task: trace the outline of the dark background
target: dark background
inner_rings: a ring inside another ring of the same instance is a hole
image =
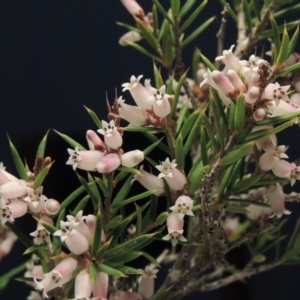
[[[51,130],[55,129],[64,133],[85,144],[85,133],[87,129],[97,129],[83,107],[85,105],[95,111],[100,118],[106,118],[105,91],[113,101],[115,89],[121,94],[121,84],[129,81],[130,76],[144,74],[144,78],[152,78],[152,61],[146,58],[129,47],[118,46],[118,38],[127,31],[116,25],[116,20],[133,24],[133,19],[118,0],[79,1],[75,0],[28,1],[2,0],[0,4],[0,36],[1,40],[0,57],[0,157],[9,172],[16,174],[12,161],[6,134],[8,134],[22,157],[26,157],[28,163],[31,168],[39,141],[50,128],[49,145],[46,153],[56,161],[45,183],[45,195],[61,201],[73,190],[77,183],[76,175],[65,163],[67,159],[66,143]],[[273,271],[256,276],[244,283],[234,284],[217,292],[200,294],[200,299],[272,299],[276,300],[287,299],[299,299],[298,291],[300,274],[300,267],[280,267]],[[198,46],[212,61],[216,55],[216,34],[219,28],[221,7],[218,1],[211,1],[195,24],[196,26],[213,15],[217,15],[216,21],[183,53],[187,67],[191,61],[193,46]],[[30,290],[21,283],[12,280],[7,291],[0,295],[1,300],[25,300]],[[18,242],[12,253],[1,262],[0,274],[21,262],[24,247]],[[290,135],[282,136],[282,143],[291,145],[290,136],[294,142],[288,152],[292,160],[298,158],[300,146],[297,137],[300,131],[294,128]],[[225,43],[225,50],[236,41],[236,32],[233,22],[229,22]],[[287,207],[293,210],[290,226],[286,231],[291,231],[294,223],[299,215],[299,206]],[[244,251],[241,249],[231,255],[238,264],[244,263]],[[125,139],[131,150],[140,143],[129,135]],[[146,13],[151,10],[151,1],[139,0]],[[123,94],[127,102],[131,100],[128,92]],[[187,299],[199,299],[196,295]],[[21,227],[26,224],[18,223]]]

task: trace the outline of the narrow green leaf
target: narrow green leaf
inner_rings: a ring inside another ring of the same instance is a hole
[[[97,194],[92,186],[97,184],[95,182],[91,183],[88,183],[83,177],[78,174],[77,175],[77,176],[81,183],[84,187],[88,194],[90,196],[93,203],[94,209],[97,209],[98,206],[100,201],[101,201],[101,198],[99,198],[98,194]]]
[[[184,39],[182,43],[182,47],[185,47],[187,45],[200,35],[210,24],[214,21],[215,17],[212,17],[206,21],[200,26],[191,34],[185,39]]]
[[[172,289],[173,286],[171,286],[171,287],[160,292],[150,299],[153,300],[161,300],[166,299],[166,297],[170,289]]]
[[[102,260],[102,258],[110,246],[112,241],[112,238],[109,239],[109,240],[102,245],[100,247],[97,252],[95,257],[98,262],[101,258]]]
[[[127,241],[107,251],[104,256],[104,259],[107,260],[114,258],[116,256],[129,252],[129,251],[140,250],[147,245],[152,242],[152,238],[158,233],[154,233],[150,234],[142,235],[133,239]]]
[[[110,192],[108,188],[104,182],[100,177],[95,177],[95,180],[98,185],[100,189],[103,193],[105,197],[109,196],[110,194]]]
[[[186,0],[181,9],[179,13],[179,17],[182,18],[188,13],[194,4],[195,4],[196,0]]]
[[[42,225],[46,230],[52,234],[58,230],[59,229],[54,226],[50,224],[45,222],[41,222]]]
[[[175,16],[176,15],[179,13],[180,9],[180,0],[171,0],[171,6],[172,12]]]
[[[33,189],[35,189],[41,186],[42,186],[42,184],[45,178],[49,172],[51,167],[53,163],[52,161],[51,163],[47,165],[39,172],[34,181],[33,185]]]
[[[300,3],[299,3],[297,4],[296,4],[292,6],[287,7],[283,9],[277,10],[279,11],[274,12],[274,18],[278,18],[277,19],[287,16],[287,15],[292,13],[293,14],[297,12],[299,9],[300,11]]]
[[[142,230],[144,230],[150,223],[154,222],[157,210],[158,196],[154,195],[150,195],[151,199],[150,201],[149,208],[146,213],[142,221]]]
[[[132,197],[117,203],[118,202],[112,204],[111,207],[113,209],[118,209],[123,206],[128,204],[150,196],[151,195],[156,193],[158,191],[156,190],[150,190],[145,192]]]
[[[294,21],[292,22],[287,23],[284,25],[278,25],[278,27],[279,33],[283,33],[286,25],[286,30],[289,31],[294,28],[298,25],[298,21]],[[265,39],[272,38],[273,36],[273,31],[272,29],[268,29],[268,30],[263,31],[259,33],[258,32],[259,38],[259,40],[263,40]]]
[[[163,59],[162,57],[164,67],[168,69],[172,68],[173,61],[175,57],[175,50],[173,46],[173,44],[170,37],[167,37],[166,40],[165,44],[164,42],[163,53]]]
[[[177,106],[181,90],[182,86],[183,86],[184,82],[186,79],[187,72],[185,72],[180,78],[178,82],[175,90],[174,99],[172,103],[171,110],[169,117],[170,118],[172,118],[177,110]]]
[[[85,188],[82,186],[81,186],[78,188],[73,192],[62,202],[60,206],[60,210],[63,210],[64,209],[69,205],[80,195],[84,192]]]
[[[235,162],[244,157],[250,153],[253,147],[253,142],[249,142],[249,143],[242,145],[236,148],[227,154],[222,158],[221,159],[221,163],[224,165],[231,164]]]
[[[207,4],[207,0],[204,0],[193,12],[183,24],[180,28],[180,30],[179,30],[181,33],[187,29],[194,21],[198,16],[203,9],[206,5]]]
[[[42,244],[40,245],[34,245],[26,249],[23,254],[24,255],[30,254],[34,252],[35,251],[39,250],[39,249],[43,250],[47,250],[47,246],[46,246]]]
[[[21,179],[26,180],[24,181],[29,181],[29,176],[28,178],[27,170],[20,157],[17,150],[13,144],[8,135],[9,145],[11,150],[14,163],[18,173]]]
[[[143,152],[145,156],[149,155],[150,152],[154,149],[160,144],[164,137],[160,139],[155,142],[149,146],[145,149],[144,148]]]
[[[169,215],[169,213],[167,212],[162,212],[162,213],[158,215],[155,221],[158,225],[162,225],[165,224],[166,221]]]
[[[66,135],[61,133],[56,130],[54,130],[57,134],[65,140],[71,147],[75,149],[77,146],[78,148],[78,150],[82,151],[86,150],[83,146],[73,139]]]
[[[156,61],[162,64],[162,60],[158,57],[147,50],[141,46],[136,43],[127,41],[128,45],[132,47],[143,54],[149,57],[155,61]]]
[[[244,127],[245,123],[245,104],[244,93],[240,93],[236,101],[236,104],[234,114],[234,127],[237,131],[241,131]]]
[[[84,107],[87,111],[90,116],[96,125],[99,129],[102,129],[102,123],[99,119],[95,112],[88,108],[89,107],[84,106]]]
[[[134,260],[143,255],[143,252],[139,251],[128,251],[114,257],[113,259],[109,260],[108,265],[110,261],[116,264],[123,264]]]
[[[292,249],[297,236],[299,234],[300,224],[300,220],[299,218],[296,224],[292,234],[286,247],[286,250],[288,250]]]
[[[210,124],[205,113],[202,113],[202,119],[204,123],[205,127],[205,129],[208,135],[215,153],[219,151],[220,150],[218,144],[216,142],[214,135],[213,129]]]
[[[94,264],[95,263],[90,263],[89,266],[89,271],[90,277],[94,283],[96,281],[98,274],[96,267]]]
[[[243,9],[243,13],[244,12],[247,25],[249,31],[253,30],[252,29],[252,21],[251,14],[248,2],[247,0],[242,0]]]
[[[127,196],[131,188],[131,182],[133,178],[133,174],[131,174],[127,179],[122,188],[123,189],[120,189],[118,193],[115,197],[112,202],[112,206],[115,205],[117,205],[123,201]]]
[[[155,142],[161,141],[157,144],[158,148],[160,148],[162,150],[166,153],[170,155],[170,149],[168,149],[168,147],[159,139],[152,133],[150,132],[143,132],[143,135],[149,139],[152,143],[157,143]]]
[[[106,231],[110,230],[117,227],[123,219],[123,216],[122,215],[118,215],[114,217],[104,226],[106,227],[104,227]]]
[[[297,44],[299,35],[299,22],[298,25],[289,43],[288,50],[287,58],[293,53]]]
[[[280,123],[288,121],[295,118],[300,117],[300,112],[298,111],[296,112],[295,112],[287,114],[281,116],[271,117],[255,123],[256,127],[257,126],[274,125]]]
[[[258,1],[260,0],[252,0],[253,5],[253,9],[258,20],[259,21],[261,21],[261,10],[259,2]]]
[[[84,210],[90,198],[89,194],[88,196],[87,194],[85,197],[80,200],[76,206],[73,211],[73,214],[76,215],[79,211]]]
[[[184,155],[184,149],[182,135],[181,137],[180,133],[176,139],[175,151],[175,155],[177,166],[177,168],[181,171],[185,170],[184,169],[185,162]]]
[[[156,38],[158,38],[158,16],[157,9],[156,5],[153,5],[152,11],[153,21],[153,33]]]
[[[199,118],[200,112],[198,109],[191,114],[190,115],[184,122],[182,128],[180,132],[182,136],[182,137],[184,141],[194,123],[196,122],[197,118]]]
[[[207,148],[206,133],[204,127],[205,126],[201,126],[200,133],[200,139],[201,153],[202,157],[203,165],[207,165],[209,164],[209,160],[207,150]]]
[[[198,117],[195,122],[192,126],[183,147],[183,153],[184,157],[188,154],[191,148],[193,143],[198,136],[199,138],[200,125],[204,114],[199,114]]]
[[[109,266],[118,270],[124,274],[133,275],[141,275],[144,273],[138,269],[133,268],[128,266],[117,264],[111,262],[107,262],[107,263]]]
[[[218,189],[218,198],[221,199],[225,190],[226,190],[228,184],[232,175],[233,170],[235,166],[233,163],[225,172],[220,183],[220,185]]]
[[[229,205],[227,209],[228,214],[229,213],[231,213],[236,214],[234,213],[243,214],[247,214],[247,210],[244,207],[238,206]]]
[[[229,14],[236,23],[238,19],[237,16],[237,15],[231,8],[229,11]],[[223,0],[219,0],[219,1],[222,5],[223,7],[228,4],[226,3],[229,1]]]
[[[47,132],[41,141],[38,147],[36,155],[36,160],[39,156],[40,157],[44,158],[45,151],[49,130]]]
[[[4,274],[0,276],[0,294],[12,280],[12,279],[20,273],[25,271],[29,262],[28,260],[20,265],[11,269],[7,272]]]
[[[189,114],[188,110],[189,102],[188,102],[184,104],[179,111],[179,113],[177,121],[176,135],[178,135],[182,126],[182,125],[190,114]]]
[[[96,225],[93,239],[92,250],[92,254],[93,258],[95,258],[97,254],[97,252],[101,245],[102,227],[102,220],[101,211],[99,207],[96,218]]]
[[[141,208],[135,203],[134,203],[135,205],[137,218],[136,227],[136,231],[135,235],[138,236],[142,231],[142,217],[143,219]]]
[[[202,179],[205,173],[208,173],[210,169],[210,166],[207,166],[201,167],[201,165],[196,169],[195,170],[190,178],[189,193],[193,194],[194,193],[201,187],[202,183]]]
[[[300,67],[300,62],[298,62],[282,70],[277,72],[276,75],[277,76],[281,76],[293,71],[299,69]]]
[[[166,20],[172,25],[174,24],[173,20],[170,18],[169,14],[165,11],[163,7],[158,0],[153,0],[153,2],[156,6],[157,8]]]
[[[148,28],[145,24],[144,22],[137,18],[135,18],[135,20],[137,24],[137,26],[140,30],[142,34],[142,35],[153,49],[157,52],[158,52],[158,41],[154,35]]]
[[[234,186],[232,191],[234,194],[238,194],[244,191],[246,191],[250,188],[261,179],[262,176],[250,176],[250,178],[240,181],[239,183]]]
[[[126,126],[128,127],[124,127],[124,130],[130,132],[151,132],[158,133],[156,132],[161,132],[164,130],[161,128],[151,127],[147,127],[131,126]]]
[[[223,131],[221,127],[221,123],[222,119],[219,113],[219,108],[213,96],[210,100],[211,106],[213,112],[213,116],[214,120],[215,120],[214,125],[216,129],[217,137],[221,147],[223,149],[225,145],[224,144],[224,138],[226,135],[224,131]]]
[[[276,21],[273,15],[271,15],[270,18],[271,23],[272,27],[273,37],[274,46],[275,48],[274,61],[276,61],[279,53],[280,47],[280,34],[278,26]]]
[[[154,73],[155,85],[158,90],[161,86],[165,85],[164,84],[160,71],[157,67],[155,63],[153,63],[153,69]]]
[[[216,66],[206,57],[198,50],[200,56],[203,62],[211,71],[216,70]]]
[[[289,40],[289,35],[285,26],[284,30],[281,43],[279,52],[276,61],[275,65],[278,67],[279,67],[285,62],[288,57],[287,56],[289,48],[290,38]]]
[[[127,29],[129,30],[127,31],[133,31],[139,33],[141,33],[139,29],[133,26],[129,25],[125,23],[120,22],[116,22],[116,24]]]

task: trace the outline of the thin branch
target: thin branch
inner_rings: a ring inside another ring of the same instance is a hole
[[[222,16],[220,28],[216,36],[217,38],[218,43],[217,50],[218,56],[221,56],[223,52],[224,47],[224,43],[225,33],[228,17],[230,9],[231,9],[229,4],[227,2],[222,12],[221,13]],[[221,68],[221,64],[219,60],[217,63],[217,67],[220,71]]]
[[[205,284],[198,289],[201,291],[209,291],[220,288],[229,284],[233,282],[242,280],[255,274],[267,271],[272,269],[278,266],[282,263],[281,261],[277,261],[272,263],[263,265],[255,268],[250,269],[246,269],[240,272],[241,273],[234,274],[222,279],[216,281],[211,283]]]

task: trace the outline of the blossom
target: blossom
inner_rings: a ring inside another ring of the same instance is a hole
[[[142,18],[144,16],[144,12],[142,7],[134,0],[121,0],[122,3],[128,11],[131,14],[136,17]]]
[[[284,86],[280,86],[279,83],[276,82],[275,84],[272,83],[268,84],[268,85],[265,90],[264,93],[265,98],[270,100],[274,100],[276,105],[278,106],[280,101],[280,100],[288,102],[290,100],[287,94],[287,91],[290,87],[290,85]]]
[[[97,275],[97,277],[94,283],[93,290],[93,296],[96,297],[100,297],[100,299],[107,299],[108,290],[109,278],[107,274],[103,272],[98,272]]]
[[[131,184],[136,180],[142,184],[146,189],[151,190],[157,190],[156,195],[160,195],[163,194],[164,190],[164,187],[163,182],[161,179],[154,175],[145,171],[143,168],[143,165],[139,168],[140,174],[138,174],[134,175],[134,178],[131,182]]]
[[[68,165],[72,165],[75,172],[76,168],[82,169],[88,171],[96,171],[96,166],[98,162],[102,159],[104,155],[101,151],[93,150],[89,150],[79,151],[77,146],[75,149],[76,150],[68,149],[68,152],[70,156],[66,164]]]
[[[93,283],[89,273],[86,269],[82,269],[77,275],[75,279],[75,286],[74,291],[75,297],[76,299],[83,298],[90,298],[93,288]]]
[[[147,101],[151,102],[152,104],[153,110],[155,115],[162,118],[166,117],[170,113],[171,109],[170,103],[168,99],[171,97],[171,96],[165,93],[165,85],[163,85],[159,90],[155,89],[152,90],[154,90],[152,95],[148,97]]]
[[[96,168],[99,173],[109,173],[113,171],[118,168],[121,163],[121,159],[119,157],[116,153],[108,153],[96,166]]]
[[[10,253],[11,250],[16,240],[18,239],[16,235],[5,226],[4,227],[3,225],[2,230],[0,237],[0,260],[5,256]]]
[[[50,233],[49,232],[41,223],[42,222],[48,223],[44,216],[39,221],[37,225],[37,230],[29,234],[34,237],[34,243],[38,245],[39,245],[45,241],[48,245],[51,245]],[[53,224],[53,222],[51,218],[50,221],[51,220]]]
[[[3,199],[9,199],[21,197],[25,195],[26,193],[26,186],[24,181],[22,180],[16,179],[18,180],[12,180],[5,183],[1,186],[0,187],[0,191]]]
[[[147,100],[151,95],[151,93],[140,83],[140,79],[141,79],[143,75],[141,75],[136,78],[136,77],[132,75],[129,83],[126,83],[122,84],[123,90],[124,91],[129,90],[130,93],[136,103],[141,109],[146,110],[149,108],[149,104],[150,104]]]
[[[18,178],[17,178],[11,174],[4,170],[6,169],[1,161],[0,166],[0,186],[1,186],[6,183],[10,181],[18,180]]]
[[[288,158],[288,157],[285,153],[287,147],[283,145],[279,146],[276,146],[272,148],[269,148],[265,150],[266,152],[260,157],[259,161],[259,165],[262,170],[267,171],[271,170],[278,161],[282,158]]]
[[[29,208],[32,212],[37,213],[43,210],[44,208],[45,202],[47,199],[47,197],[41,193],[44,191],[42,186],[34,190],[34,189],[28,187],[27,189],[26,187],[27,195],[24,199],[24,201],[29,203]]]
[[[146,266],[145,270],[139,269],[139,270],[142,274],[142,275],[139,280],[139,284],[138,293],[144,297],[144,299],[151,299],[154,293],[154,280],[158,271],[152,263],[151,265],[147,266]]]
[[[90,150],[94,150],[103,151],[105,150],[105,145],[101,139],[97,134],[95,131],[91,130],[87,130],[86,135],[86,137]]]
[[[142,38],[142,36],[137,32],[132,30],[130,31],[129,31],[123,35],[121,37],[119,40],[119,44],[122,46],[127,46],[132,42],[136,42],[141,40]]]
[[[267,188],[266,193],[266,197],[271,206],[274,214],[269,217],[271,218],[275,216],[279,218],[283,215],[281,214],[289,215],[291,212],[285,209],[285,198],[282,187],[280,184],[276,183],[275,185],[272,185]]]
[[[183,189],[183,188],[186,183],[186,179],[185,175],[176,168],[177,165],[174,159],[171,163],[168,157],[161,165],[157,165],[156,168],[161,172],[158,176],[158,178],[164,178],[172,189],[175,190],[179,190]]]
[[[179,220],[181,220],[183,219],[185,215],[194,216],[193,212],[192,211],[193,205],[193,201],[190,197],[186,196],[181,196],[177,198],[177,199],[174,206],[170,207],[170,211],[171,210],[177,213]]]
[[[279,160],[274,166],[272,169],[273,172],[276,176],[286,178],[290,178],[291,182],[291,186],[293,186],[295,184],[296,180],[300,180],[300,166],[296,166],[294,163],[290,163],[286,161],[282,160]]]
[[[8,206],[4,205],[2,205],[2,207],[0,209],[0,217],[2,225],[4,225],[7,221],[14,222],[14,218],[11,210]]]
[[[98,132],[103,135],[104,135],[104,140],[107,146],[113,149],[117,149],[121,147],[123,142],[123,141],[122,137],[118,131],[117,126],[116,128],[114,120],[111,120],[110,123],[105,122],[107,121],[102,121],[102,129],[99,129]]]
[[[233,53],[233,49],[235,45],[232,45],[229,50],[223,50],[223,55],[219,56],[217,56],[215,60],[218,61],[222,61],[225,65],[227,68],[232,69],[236,71],[239,69],[239,60],[237,56]]]
[[[167,220],[167,222],[168,234],[161,239],[169,241],[170,239],[173,247],[178,243],[178,241],[184,242],[188,240],[182,236],[183,232],[184,219],[180,220],[176,212],[171,212],[168,217]]]
[[[48,298],[48,297],[47,293],[51,290],[57,287],[60,287],[71,279],[74,272],[77,266],[77,260],[71,257],[68,257],[61,261],[53,270],[48,273],[46,273],[41,281],[38,281],[35,277],[34,280],[36,284],[36,289],[41,290],[43,290],[43,297]]]

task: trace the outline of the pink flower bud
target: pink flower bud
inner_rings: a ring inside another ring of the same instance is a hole
[[[257,108],[253,114],[253,116],[254,120],[259,121],[260,121],[266,118],[266,113],[265,109],[261,108],[258,108],[258,110]]]
[[[134,0],[121,0],[122,3],[128,11],[131,14],[136,17],[141,18],[144,16],[144,12],[142,7]]]
[[[235,70],[229,69],[227,73],[227,76],[234,87],[240,92],[246,92],[246,88],[244,84],[238,75]]]
[[[75,298],[90,298],[93,288],[93,283],[90,277],[90,275],[86,269],[82,269],[78,274],[75,279],[75,286],[74,290]]]
[[[129,90],[130,93],[136,103],[140,108],[144,110],[148,109],[149,103],[147,100],[151,95],[147,89],[139,82],[143,75],[139,75],[137,79],[135,76],[131,76],[130,81],[130,83],[126,83],[122,84],[123,90],[124,91]]]
[[[90,150],[96,150],[101,151],[103,152],[105,148],[105,144],[104,143],[101,139],[97,134],[96,132],[92,130],[88,130],[86,134],[86,137]]]
[[[224,93],[227,96],[231,98],[235,98],[236,97],[238,93],[237,91],[228,78],[222,72],[215,70],[212,73],[212,78],[214,81],[218,86]]]
[[[144,155],[143,151],[138,150],[134,150],[123,154],[121,158],[121,164],[126,167],[134,167],[138,164],[144,160]]]
[[[98,272],[96,280],[94,283],[93,293],[93,297],[99,297],[105,299],[107,299],[108,290],[109,278],[107,274],[102,272]]]
[[[47,293],[51,290],[57,287],[61,287],[64,283],[68,282],[72,277],[73,273],[75,270],[77,266],[77,260],[71,257],[68,257],[59,263],[51,272],[44,274],[44,279],[43,277],[42,281],[37,281],[35,277],[34,280],[37,284],[36,289],[41,290],[43,290],[43,296],[44,298],[48,298],[48,297]]]
[[[108,173],[113,171],[118,168],[121,163],[121,161],[119,157],[116,153],[111,153],[104,156],[104,157],[96,166],[97,169],[99,173]]]
[[[54,215],[58,213],[60,208],[60,204],[57,200],[53,199],[47,199],[45,203],[45,209],[46,213],[50,215]]]
[[[250,72],[246,73],[245,78],[246,76],[246,81],[248,84],[248,90],[252,88],[253,87],[258,87],[258,84],[259,76],[257,72],[248,71]]]
[[[258,87],[253,86],[253,87],[250,88],[245,96],[245,101],[250,104],[255,104],[256,100],[257,101],[260,91]]]
[[[121,97],[117,100],[120,106],[120,117],[125,120],[129,122],[131,124],[135,126],[143,126],[147,124],[148,116],[147,112],[136,106],[132,106],[124,103],[124,101]]]
[[[132,42],[137,42],[141,40],[142,38],[140,34],[135,31],[128,31],[128,32],[121,36],[121,38],[119,40],[119,44],[122,46],[127,46]]]
[[[75,172],[76,168],[82,169],[88,171],[96,171],[96,166],[98,162],[102,159],[104,155],[102,152],[95,150],[83,151],[79,151],[77,146],[75,150],[69,149],[68,150],[69,155],[70,155],[69,159],[66,164],[68,165],[72,165]]]

